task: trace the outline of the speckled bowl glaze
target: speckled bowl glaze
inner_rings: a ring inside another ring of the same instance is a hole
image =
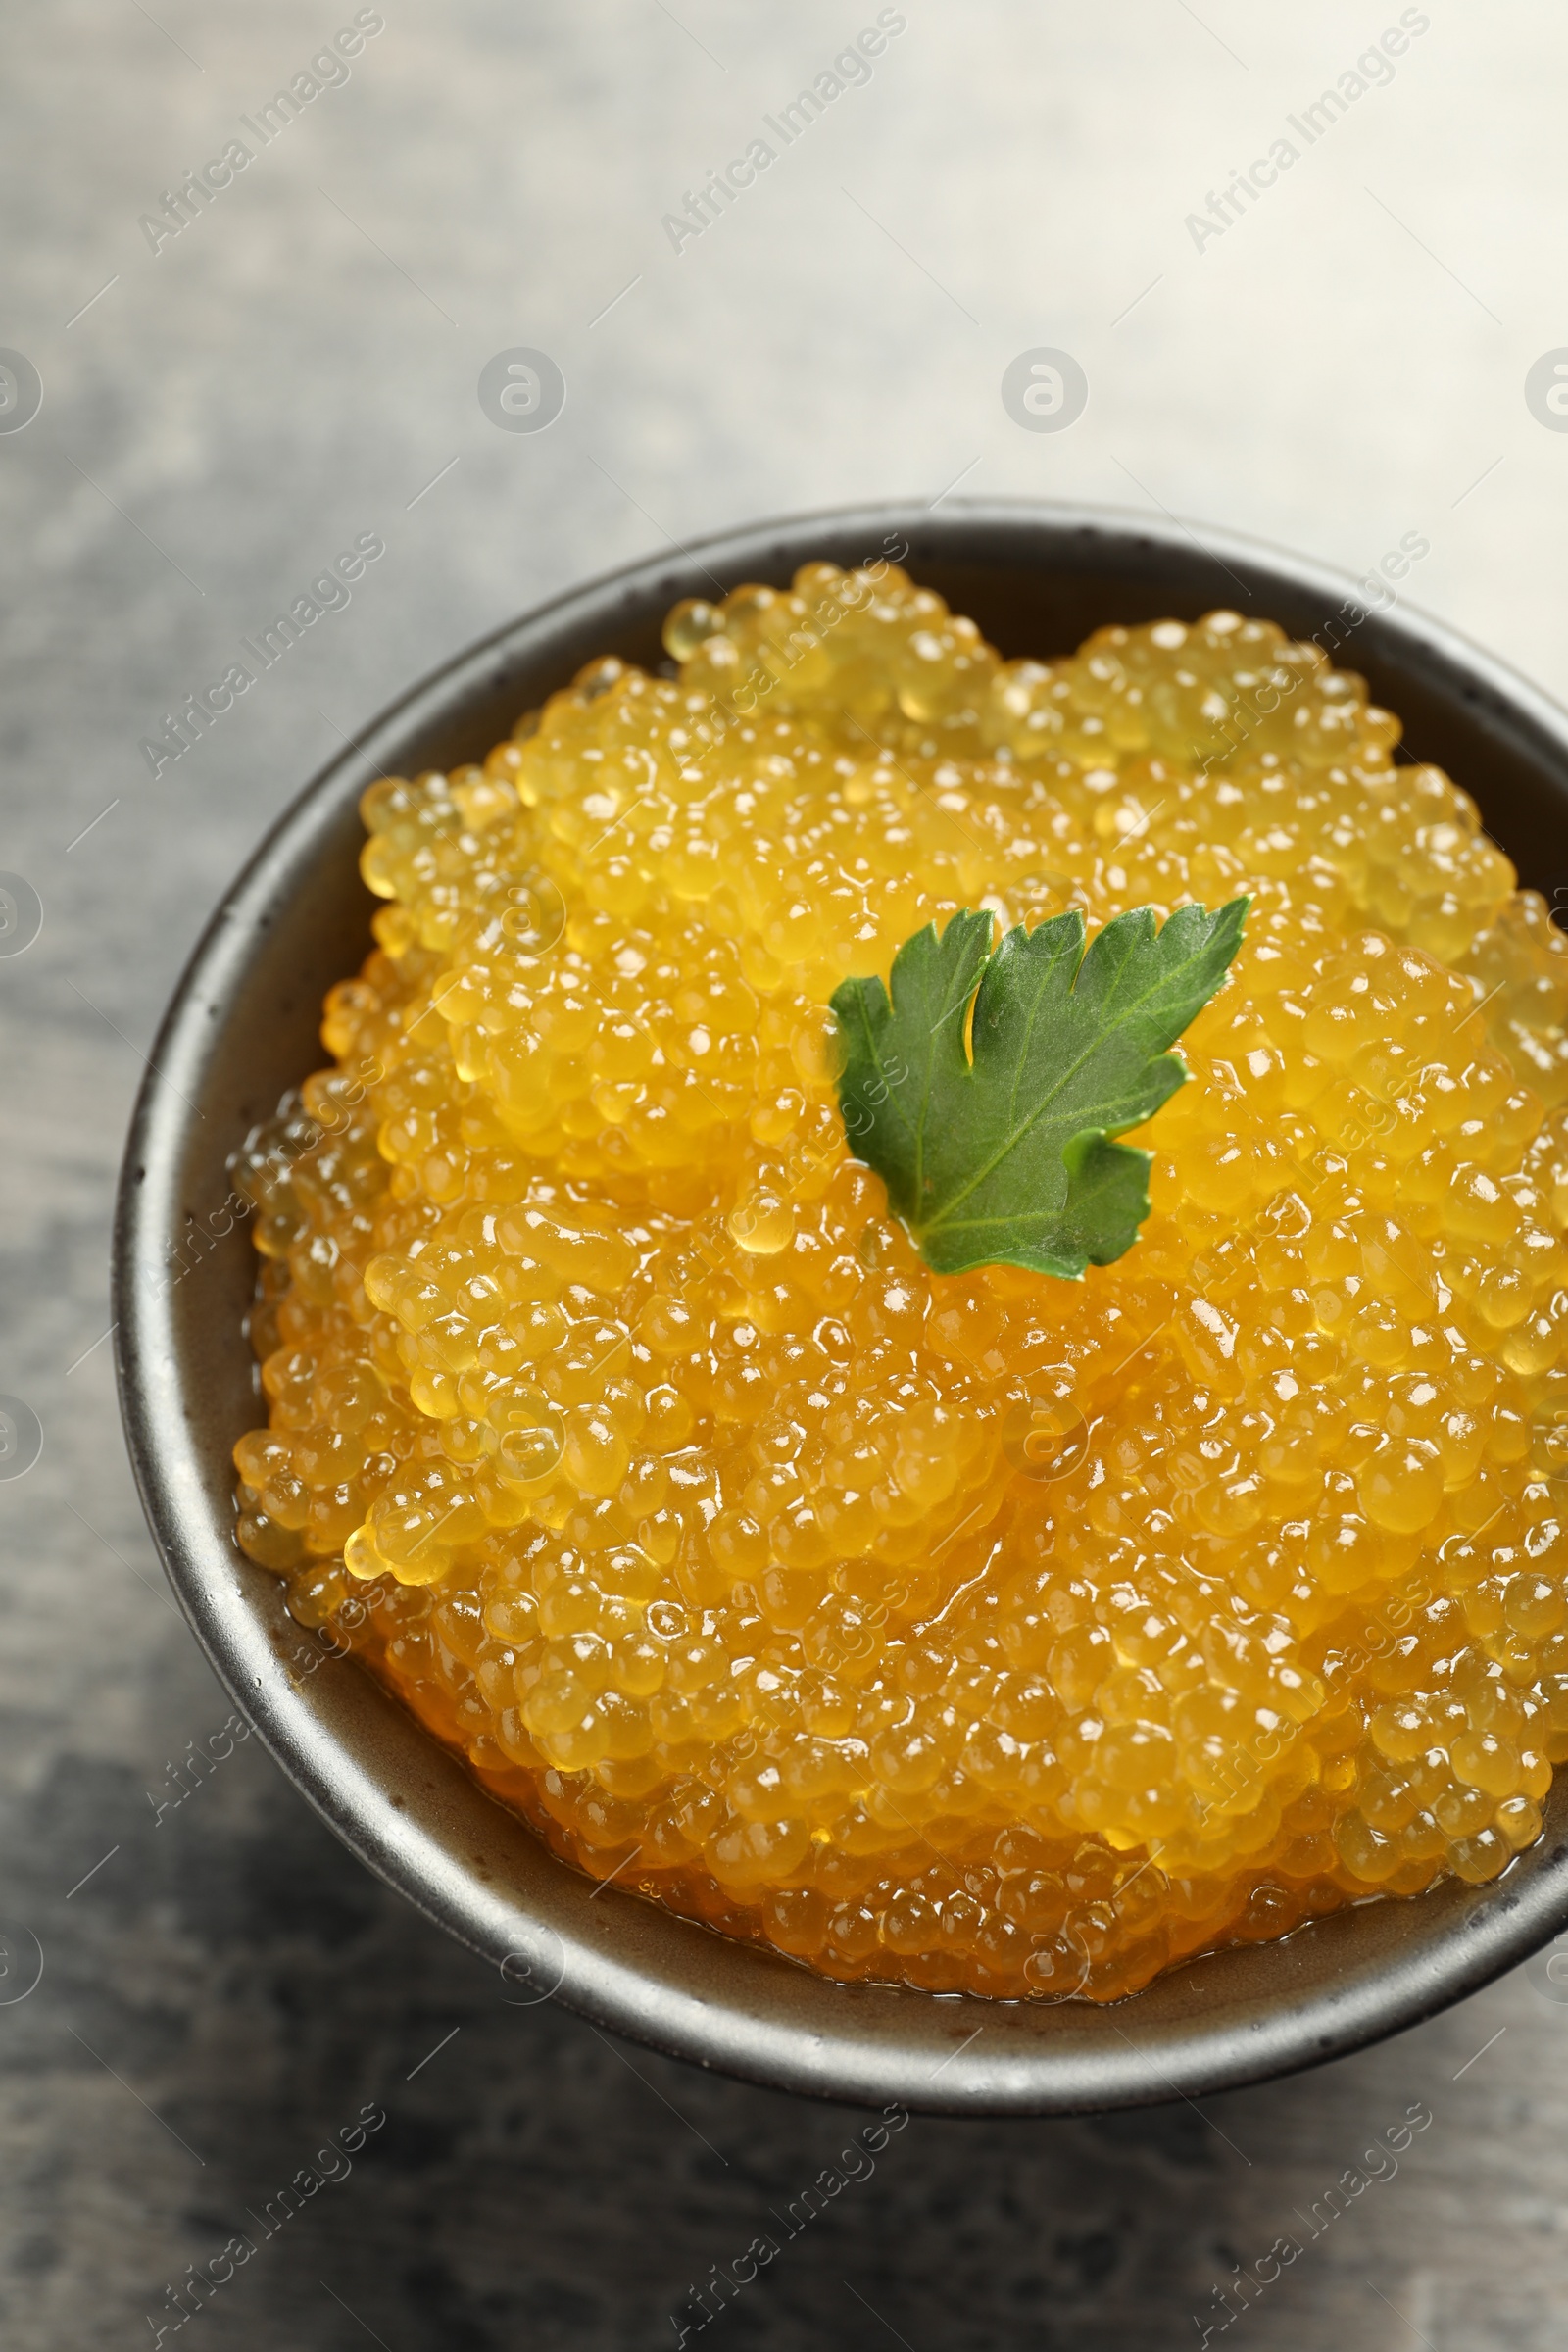
[[[147,1515],[178,1598],[220,1679],[285,1771],[358,1857],[498,1969],[497,1997],[523,2005],[557,1999],[603,2026],[702,2065],[825,2099],[968,2114],[1064,2112],[1163,2102],[1303,2068],[1413,2024],[1493,1980],[1568,1926],[1568,1775],[1551,1791],[1544,1838],[1484,1889],[1451,1882],[1411,1900],[1372,1899],[1273,1943],[1226,1951],[1179,1966],[1122,2003],[1004,2003],[822,1979],[771,1952],[732,1942],[611,1886],[602,1890],[555,1857],[370,1678],[292,1623],[278,1582],[240,1555],[232,1537],[230,1446],[256,1420],[252,1359],[241,1329],[255,1275],[249,1233],[228,1211],[228,1157],[286,1089],[321,1061],[317,1026],[324,991],[367,953],[371,903],[358,873],[360,793],[380,776],[472,760],[595,654],[657,664],[662,617],[674,601],[760,580],[783,586],[806,560],[854,564],[894,553],[1010,657],[1070,651],[1096,626],[1232,607],[1323,641],[1406,721],[1406,756],[1442,763],[1472,795],[1527,883],[1550,892],[1568,862],[1568,715],[1501,664],[1382,592],[1231,535],[1093,509],[1017,502],[843,510],[726,534],[590,585],[499,632],[420,684],[305,790],[223,899],[178,986],[154,1052],[127,1146],[115,1239],[118,1372],[127,1439]]]

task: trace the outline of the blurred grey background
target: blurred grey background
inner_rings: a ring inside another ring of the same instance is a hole
[[[617,563],[765,514],[882,496],[1073,495],[1242,528],[1363,572],[1409,531],[1432,542],[1407,591],[1562,693],[1568,436],[1547,396],[1568,331],[1568,156],[1560,132],[1568,29],[1557,6],[1137,0],[1082,11],[1004,0],[904,0],[884,53],[700,236],[662,224],[878,16],[872,1],[385,0],[358,54],[264,144],[242,126],[356,19],[350,0],[59,0],[7,13],[0,34],[0,510],[5,665],[0,866],[31,888],[0,941],[5,1303],[0,1387],[38,1416],[44,1450],[25,1477],[1,1477],[0,2333],[10,2352],[175,2340],[168,2289],[216,2253],[368,2101],[388,2122],[189,2326],[216,2352],[459,2352],[673,2344],[672,2311],[835,2156],[858,2122],[616,2047],[555,2006],[508,2008],[493,1977],[361,1873],[252,1743],[175,1810],[169,1768],[229,1711],[165,1592],[123,1462],[106,1338],[108,1215],[121,1139],[161,1008],[219,891],[305,778],[411,680],[516,612]],[[742,2346],[1139,2347],[1227,2338],[1264,2352],[1557,2351],[1568,2316],[1568,2010],[1541,1961],[1428,2028],[1317,2075],[1205,2104],[1078,2123],[915,2124],[718,2322],[710,2340]],[[154,776],[139,746],[358,534],[387,554],[194,749]],[[1416,2101],[1434,2123],[1241,2317],[1216,2298]],[[1088,376],[1088,410],[1062,432],[1021,430],[1000,394],[1007,364],[1037,346],[1066,350]],[[499,431],[476,396],[485,363],[517,346],[547,352],[568,390],[548,432]],[[237,135],[255,155],[175,235],[140,221]],[[1299,155],[1217,232],[1189,221],[1284,137]],[[1409,38],[1389,74],[1356,61],[1401,21]]]

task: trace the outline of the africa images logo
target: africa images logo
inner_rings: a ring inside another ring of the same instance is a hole
[[[1404,8],[1397,26],[1391,26],[1314,100],[1286,118],[1291,135],[1283,133],[1243,172],[1235,172],[1222,190],[1208,192],[1205,211],[1189,213],[1184,223],[1199,254],[1242,220],[1248,210],[1338,123],[1372,88],[1387,87],[1396,77],[1395,60],[1407,53],[1413,41],[1429,31],[1432,19],[1420,8]]]
[[[661,224],[677,255],[715,222],[759,177],[851,88],[862,87],[873,78],[873,63],[907,26],[908,20],[899,8],[885,7],[879,11],[875,25],[866,27],[776,115],[763,115],[764,131],[753,136],[743,153],[719,171],[710,171],[701,189],[683,191],[681,212],[666,212]]]
[[[350,59],[357,58],[369,40],[385,29],[386,19],[374,8],[361,8],[350,25],[345,26],[268,102],[237,118],[248,137],[230,136],[220,153],[196,171],[187,171],[178,185],[162,191],[157,212],[144,213],[137,221],[145,240],[155,255],[198,219],[267,146],[270,146],[318,96],[346,83],[351,77]]]

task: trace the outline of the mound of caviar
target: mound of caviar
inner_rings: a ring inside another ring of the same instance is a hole
[[[1315,648],[1235,614],[1101,631],[1068,659],[1007,662],[891,564],[675,609],[667,677],[598,662],[474,767],[375,784],[364,801],[377,949],[328,999],[322,1036],[332,1057],[241,1155],[263,1265],[253,1326],[270,1419],[236,1447],[242,1547],[287,1580],[294,1615],[350,1642],[433,1732],[581,1869],[827,1973],[1004,1997],[1127,1994],[1184,1954],[1271,1936],[1368,1894],[1493,1879],[1539,1835],[1553,1764],[1568,1756],[1568,1543],[1558,1517],[1568,1440],[1568,947],[1442,770],[1394,763],[1400,724]],[[837,1097],[832,992],[965,906],[1025,926],[1076,906],[1087,920],[1252,895],[1232,976],[1182,1040],[1192,1079],[1148,1127],[1153,1210],[1127,1254],[1072,1283],[1006,1266],[934,1275],[847,1142]]]

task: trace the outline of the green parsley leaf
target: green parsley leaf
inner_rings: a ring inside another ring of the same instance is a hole
[[[1069,1280],[1119,1257],[1132,1246],[1147,1215],[1150,1152],[1109,1140],[1149,1119],[1189,1076],[1180,1056],[1167,1051],[1221,985],[1241,941],[1250,900],[1240,896],[1211,915],[1200,906],[1180,906],[1160,928],[1152,906],[1127,911],[1106,923],[1085,955],[1085,924],[1077,910],[1008,933],[992,954],[993,917],[985,911],[959,910],[940,935],[931,923],[901,946],[892,964],[891,997],[879,978],[845,980],[831,998],[847,1056],[838,1093],[851,1149],[885,1179],[891,1208],[907,1224],[931,1268],[951,1274],[1001,1261]],[[972,1004],[972,1056],[965,1034]]]

